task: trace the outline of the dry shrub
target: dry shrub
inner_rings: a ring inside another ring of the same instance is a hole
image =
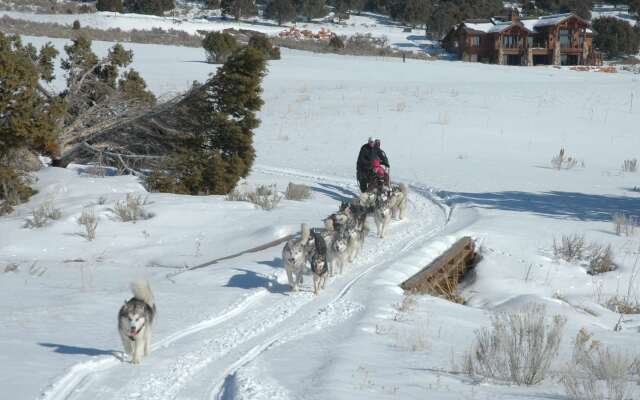
[[[243,192],[235,188],[225,196],[225,200],[230,201],[246,201],[254,204],[265,210],[271,210],[277,207],[282,197],[276,190],[276,184],[271,185],[258,185],[254,191]]]
[[[96,231],[98,224],[98,219],[92,206],[84,207],[80,216],[77,221],[80,226],[84,227],[85,231],[84,236],[90,241],[94,240],[96,236]]]
[[[624,160],[623,164],[622,169],[625,172],[636,172],[637,170],[638,164],[638,160],[634,158],[635,159],[630,159]]]
[[[635,229],[638,225],[638,221],[636,217],[626,215],[622,213],[615,213],[612,220],[613,221],[615,233],[619,236],[623,234],[626,236],[630,236],[634,234]]]
[[[130,221],[135,222],[139,220],[146,220],[151,218],[155,215],[149,212],[144,209],[144,205],[147,205],[148,196],[144,197],[141,195],[135,195],[132,193],[127,193],[125,201],[118,201],[115,206],[111,211],[115,213],[119,217],[122,222],[128,222]]]
[[[590,252],[588,258],[589,265],[588,269],[588,273],[592,275],[596,275],[602,273],[609,272],[615,269],[615,265],[613,261],[613,253],[611,245],[604,246],[595,243],[591,245]]]
[[[61,218],[62,214],[61,210],[55,207],[52,201],[47,201],[37,208],[32,211],[32,216],[26,219],[24,227],[27,228],[41,228],[47,225],[50,220],[57,220]]]
[[[297,184],[290,182],[287,187],[285,194],[285,198],[289,200],[298,200],[298,201],[307,199],[311,198],[311,190],[309,186],[302,184]]]
[[[569,262],[575,261],[583,259],[586,252],[586,247],[587,247],[584,235],[572,234],[574,235],[563,235],[559,243],[554,237],[553,242],[553,253],[556,258]]]
[[[607,301],[605,305],[611,310],[617,313],[622,314],[640,314],[640,304],[637,300],[632,298],[628,296],[614,296]]]
[[[573,400],[623,400],[633,398],[638,395],[636,385],[632,382],[634,374],[638,372],[634,371],[635,359],[623,353],[616,353],[592,339],[592,335],[582,328],[576,337],[572,359],[562,372],[562,382],[569,398]]]
[[[554,156],[551,160],[551,164],[554,169],[571,169],[578,166],[578,161],[576,158],[566,155],[564,147],[563,149],[562,147],[558,154]]]
[[[545,323],[545,307],[540,305],[532,305],[519,312],[502,313],[495,315],[492,319],[492,327],[476,331],[476,340],[471,349],[465,356],[463,370],[470,375],[477,375],[522,385],[532,385],[541,382],[544,378],[552,362],[556,358],[566,319],[558,315],[553,316],[550,326]]]

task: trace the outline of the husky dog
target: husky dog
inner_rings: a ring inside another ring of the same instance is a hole
[[[330,268],[330,276],[335,276],[339,267],[339,273],[342,274],[345,260],[346,260],[348,256],[349,242],[346,229],[342,229],[339,231],[335,231],[333,241],[332,239],[330,262],[329,264]]]
[[[392,214],[392,209],[390,208],[389,201],[388,192],[382,192],[377,194],[375,202],[374,211],[374,220],[376,224],[378,236],[380,238],[384,238],[384,232],[388,224],[390,223]]]
[[[366,225],[367,211],[365,207],[357,203],[351,203],[343,202],[341,205],[340,210],[349,216],[349,221],[346,228],[346,235],[348,243],[347,248],[348,260],[350,263],[354,261],[361,249],[365,238],[368,234],[368,228]]]
[[[313,231],[314,251],[310,261],[311,269],[313,274],[314,292],[317,296],[320,288],[324,289],[329,268],[327,254],[327,245],[323,235]]]
[[[293,291],[297,291],[300,284],[302,285],[304,268],[312,250],[313,241],[310,237],[310,230],[308,225],[303,223],[301,226],[301,237],[296,240],[289,240],[285,245],[282,252],[282,256],[284,267],[287,273],[288,282]]]
[[[408,191],[407,184],[402,183],[398,186],[392,186],[389,196],[389,206],[392,211],[392,217],[400,220],[404,219],[406,207]]]
[[[146,356],[150,354],[150,344],[153,324],[156,316],[156,308],[153,294],[148,282],[139,281],[131,284],[131,289],[133,293],[133,297],[124,303],[118,314],[118,328],[123,344],[125,353],[130,357],[132,363],[139,364],[143,355]]]

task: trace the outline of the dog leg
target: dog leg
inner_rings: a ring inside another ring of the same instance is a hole
[[[292,290],[295,291],[296,289],[295,284],[293,278],[293,272],[288,269],[286,269],[287,276],[289,284]]]
[[[319,282],[319,278],[315,273],[313,276],[314,292],[314,294],[316,295],[318,294]]]
[[[133,350],[131,340],[127,337],[129,336],[123,335],[122,333],[120,334],[123,345],[124,353],[124,355],[130,359],[131,359]],[[123,355],[123,362],[125,358]]]
[[[140,338],[136,338],[133,345],[134,346],[132,362],[134,364],[138,364],[141,362],[141,358],[144,351],[144,343],[141,342],[145,339],[140,340]]]
[[[149,356],[150,352],[151,332],[150,326],[149,326],[145,328],[144,348],[144,357]]]
[[[297,274],[296,279],[296,290],[298,290],[298,288],[303,282],[303,269],[300,269]]]

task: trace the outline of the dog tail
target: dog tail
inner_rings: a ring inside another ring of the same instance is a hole
[[[408,188],[406,184],[404,183],[400,183],[399,187],[400,187],[401,192],[406,196],[408,192]]]
[[[153,309],[155,309],[155,304],[154,297],[152,292],[148,281],[144,280],[139,280],[131,283],[131,289],[134,296],[138,300],[142,301],[148,305]]]
[[[301,226],[301,237],[302,243],[306,244],[308,242],[310,235],[310,229],[308,224],[306,223],[302,223]]]

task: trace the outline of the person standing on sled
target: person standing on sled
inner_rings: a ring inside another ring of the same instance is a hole
[[[361,192],[364,193],[367,189],[368,184],[371,173],[372,163],[373,159],[376,158],[375,141],[369,136],[368,142],[363,145],[360,149],[357,161],[357,178]]]

